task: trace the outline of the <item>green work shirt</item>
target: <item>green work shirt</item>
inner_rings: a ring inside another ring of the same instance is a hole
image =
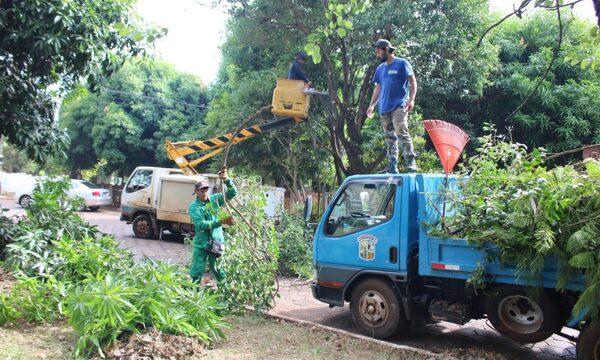
[[[224,241],[223,230],[218,215],[218,208],[224,204],[223,194],[220,192],[216,194],[210,195],[206,203],[197,199],[191,202],[188,209],[194,227],[195,233],[193,244],[194,247],[206,249],[208,245],[209,234],[212,233],[213,240]],[[237,194],[237,190],[231,179],[225,180],[226,189],[225,194],[228,200],[232,199]]]

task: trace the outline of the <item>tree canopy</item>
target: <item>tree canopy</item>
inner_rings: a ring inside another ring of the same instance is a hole
[[[93,89],[102,77],[113,72],[121,65],[124,58],[141,54],[145,46],[164,32],[157,29],[144,29],[133,10],[134,0],[107,0],[103,1],[85,0],[42,0],[20,1],[9,0],[0,2],[0,135],[6,136],[9,142],[26,150],[29,157],[40,162],[62,147],[66,141],[65,132],[59,128],[55,118],[56,102],[55,97],[61,91],[68,90],[84,77]]]
[[[61,110],[61,126],[66,129],[71,140],[67,152],[67,164],[73,172],[90,168],[103,158],[106,162],[105,172],[117,171],[122,175],[126,175],[138,165],[156,166],[173,166],[172,162],[167,158],[164,148],[165,139],[177,141],[199,138],[208,99],[205,86],[194,76],[176,71],[173,66],[156,61],[145,61],[126,64],[105,83],[100,93],[91,93],[85,89],[81,89],[66,100]]]

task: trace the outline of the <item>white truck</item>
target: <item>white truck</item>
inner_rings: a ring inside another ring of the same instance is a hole
[[[201,179],[207,179],[211,186],[209,190],[210,194],[220,191],[218,178],[217,174],[203,174],[185,175],[181,169],[140,166],[135,169],[126,184],[121,197],[121,214],[120,219],[132,225],[135,236],[142,239],[162,238],[162,232],[166,230],[173,234],[192,234],[193,228],[188,211],[188,206],[194,199],[194,184]],[[265,194],[267,201],[265,212],[269,217],[274,217],[278,207],[283,206],[285,189],[281,188],[265,188]]]
[[[217,191],[218,176],[214,174],[184,175],[180,169],[141,166],[136,168],[126,183],[121,196],[121,221],[133,224],[133,231],[136,237],[140,238],[149,239],[161,236],[163,230],[167,230],[173,234],[191,233],[193,229],[188,211],[188,207],[193,198],[194,184],[201,179],[208,179],[211,193]]]

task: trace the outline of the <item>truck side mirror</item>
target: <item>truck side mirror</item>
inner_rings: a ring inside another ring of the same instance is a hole
[[[307,222],[309,221],[312,214],[312,198],[311,196],[307,196],[304,203],[304,207],[303,214],[305,222]]]

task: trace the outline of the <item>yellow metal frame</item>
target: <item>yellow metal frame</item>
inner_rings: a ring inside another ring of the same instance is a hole
[[[196,167],[210,158],[222,152],[224,147],[230,142],[236,144],[242,141],[258,135],[266,131],[295,122],[296,123],[303,122],[308,117],[309,101],[309,95],[305,94],[304,82],[298,80],[278,79],[276,88],[274,89],[272,103],[272,113],[277,116],[286,118],[280,119],[273,122],[261,125],[255,125],[242,130],[234,137],[234,133],[229,133],[203,141],[197,140],[175,142],[165,141],[166,151],[169,159],[173,160],[182,171],[187,175],[197,174]],[[212,151],[196,159],[188,160],[187,156],[210,150]]]

